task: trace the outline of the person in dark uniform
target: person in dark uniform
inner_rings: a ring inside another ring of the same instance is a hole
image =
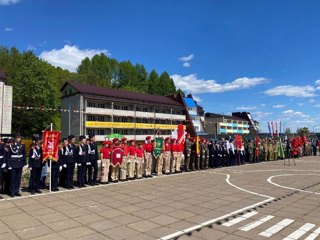
[[[82,135],[82,136],[79,137],[79,145],[77,148],[77,169],[78,167],[77,175],[78,185],[81,189],[81,187],[86,187],[85,184],[85,178],[86,174],[87,162],[89,162],[88,153],[88,146],[86,143],[86,137]]]
[[[10,142],[8,138],[4,138],[3,140],[3,144],[2,148],[3,148],[2,154],[3,158],[1,166],[2,176],[2,184],[1,182],[2,188],[2,193],[10,195],[10,185],[11,171],[8,170],[8,166],[9,150],[9,144]]]
[[[31,145],[30,149],[29,158],[29,167],[31,174],[30,179],[31,177],[31,179],[30,191],[33,196],[36,193],[43,193],[39,190],[40,188],[40,183],[41,173],[43,165],[43,160],[41,142],[40,138],[35,138],[35,143]]]
[[[22,173],[22,169],[26,164],[25,144],[21,144],[21,136],[20,134],[16,134],[15,139],[9,146],[9,151],[8,168],[11,172],[11,179],[10,187],[11,197],[20,196],[21,196],[20,189],[21,179]]]
[[[98,161],[99,157],[98,153],[97,144],[95,141],[95,135],[89,135],[89,152],[90,164],[88,167],[88,181],[90,185],[98,185],[97,181],[98,169]]]
[[[5,148],[3,140],[1,138],[0,143],[0,176],[1,188],[1,192],[4,192],[4,174],[6,166],[6,161],[4,157],[5,153],[4,147]]]
[[[48,160],[51,161],[51,183],[52,185],[51,190],[54,191],[59,191],[58,187],[59,175],[59,171],[60,173],[63,169],[64,162],[63,152],[63,148],[61,147],[59,147],[58,154],[58,159],[52,159]],[[67,139],[64,139],[61,141],[65,140]]]
[[[63,157],[62,163],[63,169],[66,169],[66,185],[67,189],[74,189],[73,183],[73,179],[75,166],[77,159],[77,148],[75,144],[75,137],[74,135],[70,135],[69,134],[68,139],[63,139],[63,147],[61,151],[62,156],[63,155],[62,159]]]
[[[196,163],[197,153],[196,149],[197,147],[195,141],[197,139],[193,138],[191,140],[192,145],[191,143],[191,148],[190,163],[190,169],[191,171],[195,171],[195,167]]]

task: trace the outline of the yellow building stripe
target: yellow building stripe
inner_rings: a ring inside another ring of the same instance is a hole
[[[90,121],[86,121],[86,127],[89,128],[110,128],[129,129],[135,129],[133,128],[140,129],[158,129],[169,130],[173,130],[177,129],[177,125],[163,124],[142,123],[122,122],[106,122]]]

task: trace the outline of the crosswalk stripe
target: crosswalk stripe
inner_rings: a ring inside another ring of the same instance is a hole
[[[229,227],[245,220],[257,214],[259,212],[253,211],[248,213],[247,213],[243,215],[232,220],[222,224],[224,226]]]
[[[267,237],[271,237],[273,235],[277,233],[295,221],[296,220],[289,219],[285,219],[281,221],[275,225],[264,231],[259,234],[261,236]]]
[[[320,227],[318,228],[305,239],[306,240],[313,240],[317,238],[320,234]]]
[[[303,236],[306,233],[316,226],[315,224],[307,223],[305,224],[297,230],[295,231],[285,238],[282,240],[296,240]]]
[[[248,231],[259,226],[273,218],[275,217],[271,215],[266,215],[268,216],[265,216],[258,220],[248,224],[240,228],[240,230],[247,232]]]

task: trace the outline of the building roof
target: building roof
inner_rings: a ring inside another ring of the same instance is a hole
[[[195,102],[192,98],[185,97],[183,98],[187,107],[193,108],[197,108],[197,106]]]
[[[241,118],[233,116],[220,114],[210,113],[205,113],[205,117],[210,117],[215,118],[222,117],[226,119],[241,121],[249,122],[248,121],[248,120]]]
[[[105,87],[101,87],[82,83],[70,81],[69,83],[69,81],[65,83],[61,89],[62,92],[68,84],[70,85],[74,88],[80,93],[94,95],[114,98],[123,99],[134,101],[138,101],[142,102],[159,104],[173,106],[178,106],[182,107],[181,104],[168,97],[164,96],[154,95],[143,93],[139,93],[120,89],[116,89]]]

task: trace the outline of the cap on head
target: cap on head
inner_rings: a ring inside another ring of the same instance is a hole
[[[127,140],[128,139],[124,137],[120,140],[123,142]]]
[[[118,138],[114,138],[113,141],[114,142],[116,142],[120,140]]]
[[[146,139],[146,140],[150,140],[151,138],[151,136],[147,136]]]

